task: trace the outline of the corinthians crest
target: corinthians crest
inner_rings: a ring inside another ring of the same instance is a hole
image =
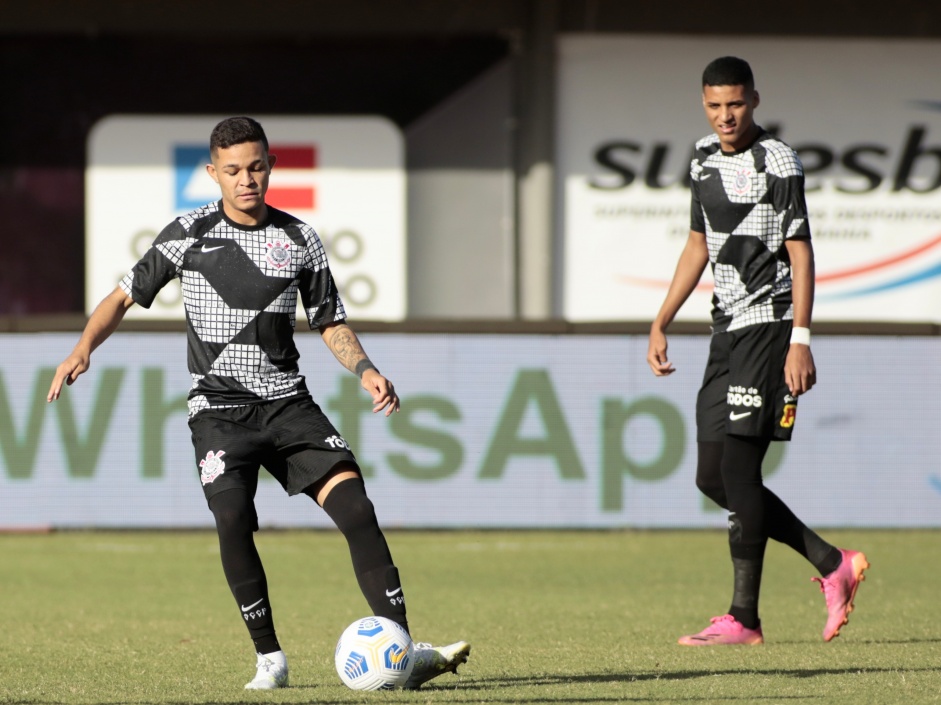
[[[216,478],[224,473],[225,464],[221,457],[225,455],[225,451],[221,450],[217,452],[211,451],[207,452],[206,459],[200,460],[199,465],[201,469],[200,474],[200,478],[203,486],[213,482]]]
[[[746,194],[751,189],[752,183],[752,178],[753,173],[751,169],[744,168],[739,170],[736,174],[734,179],[733,186],[735,193],[740,196]]]
[[[290,264],[292,260],[290,251],[291,243],[285,243],[279,240],[273,240],[275,241],[266,243],[266,258],[267,262],[276,268],[280,269]]]

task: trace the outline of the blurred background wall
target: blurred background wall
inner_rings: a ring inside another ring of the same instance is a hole
[[[709,132],[699,104],[699,73],[711,57],[737,53],[753,63],[763,101],[756,118],[795,147],[804,161],[818,269],[814,350],[821,382],[802,410],[798,444],[777,444],[765,467],[771,486],[800,501],[803,516],[823,526],[937,526],[941,515],[939,329],[941,320],[941,14],[932,3],[793,2],[775,7],[735,0],[716,5],[620,0],[319,0],[0,0],[0,346],[0,527],[203,526],[212,521],[196,488],[187,429],[184,322],[162,310],[139,311],[96,355],[94,368],[53,406],[44,402],[50,379],[97,301],[133,261],[132,252],[184,208],[213,119],[232,114],[267,116],[270,140],[285,152],[271,180],[307,174],[328,203],[328,176],[348,184],[347,217],[374,214],[385,201],[393,214],[359,245],[371,248],[398,238],[373,275],[398,288],[404,303],[389,315],[352,317],[368,348],[403,394],[403,411],[388,420],[372,418],[356,379],[337,366],[314,334],[298,336],[311,389],[360,458],[381,514],[392,526],[722,527],[725,517],[695,491],[694,401],[708,341],[709,282],[692,298],[671,330],[671,354],[681,374],[656,380],[645,366],[646,335],[688,231],[687,161],[693,142]],[[265,481],[266,524],[301,526],[322,523]],[[338,273],[349,258],[325,213],[309,207]],[[373,188],[367,177],[391,174],[390,187]],[[342,142],[347,161],[330,162]]]
[[[558,204],[564,197],[557,161],[560,108],[558,104],[560,37],[615,35],[766,38],[921,40],[941,37],[941,14],[929,3],[901,0],[889,12],[874,3],[797,1],[773,11],[737,0],[716,7],[678,2],[645,3],[619,0],[277,0],[261,4],[243,1],[115,0],[0,1],[0,61],[5,109],[0,114],[0,206],[5,214],[0,227],[0,313],[7,328],[77,326],[86,308],[85,293],[85,166],[89,133],[98,120],[112,114],[177,115],[199,114],[374,115],[386,117],[403,132],[407,183],[407,320],[541,322],[563,319],[564,233]],[[623,66],[625,75],[658,72],[657,62]],[[691,86],[702,67],[690,65]]]

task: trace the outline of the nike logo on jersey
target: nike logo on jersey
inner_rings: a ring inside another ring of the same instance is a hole
[[[751,415],[751,411],[747,412],[743,412],[739,413],[731,412],[729,417],[731,421],[736,421]]]
[[[391,597],[401,592],[402,588],[400,587],[393,590],[386,590],[386,596]]]
[[[225,245],[213,247],[207,247],[204,243],[201,248],[201,252],[203,253],[207,253],[220,249],[222,249]]]
[[[263,598],[246,607],[241,605],[241,609],[243,612],[247,612],[264,601],[264,598]]]

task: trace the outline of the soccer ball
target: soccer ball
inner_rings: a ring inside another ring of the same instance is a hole
[[[353,690],[368,690],[391,689],[404,685],[411,673],[414,663],[413,653],[414,645],[409,635],[401,626],[389,619],[376,616],[370,616],[355,621],[343,632],[338,641],[335,654],[335,667],[342,682]]]

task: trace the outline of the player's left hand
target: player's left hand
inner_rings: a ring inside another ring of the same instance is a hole
[[[799,396],[809,391],[816,384],[816,370],[812,354],[809,346],[795,343],[790,345],[785,364],[785,381],[792,395]]]
[[[385,410],[385,416],[389,416],[392,412],[400,410],[400,400],[391,382],[374,369],[369,369],[362,375],[361,382],[362,387],[372,396],[373,404],[373,414]]]

